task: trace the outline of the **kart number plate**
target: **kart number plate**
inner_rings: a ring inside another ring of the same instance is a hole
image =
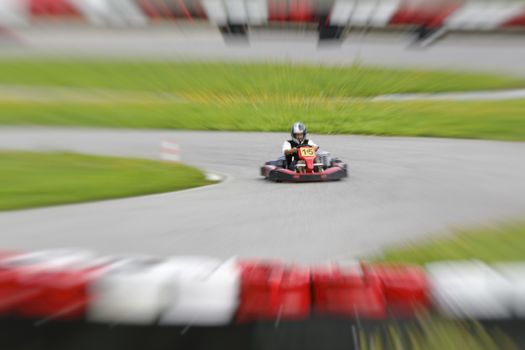
[[[305,157],[311,157],[315,156],[315,152],[313,148],[301,148],[300,151],[302,156]]]

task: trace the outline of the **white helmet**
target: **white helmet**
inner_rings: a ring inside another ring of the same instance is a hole
[[[294,142],[301,143],[295,138],[295,134],[301,134],[301,132],[304,136],[305,139],[307,134],[307,129],[305,125],[304,124],[300,122],[297,122],[293,124],[291,128],[291,135]]]

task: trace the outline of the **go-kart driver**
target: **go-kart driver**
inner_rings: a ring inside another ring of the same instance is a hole
[[[291,133],[292,139],[284,141],[282,148],[283,153],[286,158],[286,162],[288,169],[292,170],[296,170],[296,165],[301,164],[305,164],[304,160],[300,160],[297,154],[298,147],[307,145],[313,147],[316,151],[320,148],[313,141],[306,138],[307,134],[307,129],[304,124],[300,122],[297,122],[292,125],[291,129]],[[298,167],[299,172],[304,172],[306,168],[302,167]]]

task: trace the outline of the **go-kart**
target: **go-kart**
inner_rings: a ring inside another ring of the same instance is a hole
[[[310,146],[301,146],[297,148],[297,157],[302,161],[291,167],[287,164],[286,158],[283,156],[274,161],[267,162],[261,168],[261,175],[269,180],[277,182],[305,182],[328,181],[334,181],[339,180],[348,176],[347,165],[337,158],[331,156],[330,152],[316,152],[314,148]]]

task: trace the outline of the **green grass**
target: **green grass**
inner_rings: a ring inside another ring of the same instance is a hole
[[[435,239],[425,243],[409,245],[402,247],[390,249],[379,259],[386,262],[399,262],[421,264],[442,260],[453,260],[476,259],[488,262],[515,261],[523,261],[525,258],[525,223],[514,223],[495,227],[458,231],[451,237]]]
[[[115,198],[173,191],[210,184],[202,172],[197,169],[180,164],[166,163],[154,161],[96,156],[67,153],[41,153],[0,151],[0,210],[8,210]]]
[[[283,64],[247,64],[160,62],[36,60],[30,59],[11,60],[3,59],[0,63],[0,85],[32,87],[37,90],[10,89],[16,97],[0,97],[0,124],[19,125],[29,124],[208,130],[254,131],[285,131],[296,119],[305,122],[313,133],[452,137],[509,140],[525,140],[525,100],[482,102],[374,102],[365,100],[361,97],[391,93],[458,91],[525,87],[525,80],[482,74],[469,74],[434,71],[417,71],[375,68],[358,66],[344,67],[299,66]],[[51,86],[67,88],[60,90],[47,88]],[[82,100],[83,93],[93,99]]]
[[[290,124],[297,120],[305,121],[312,133],[392,135],[470,138],[525,141],[525,100],[478,102],[356,102],[295,100],[273,101],[251,103],[228,101],[218,102],[162,103],[158,102],[146,103],[44,103],[0,102],[0,124],[19,125],[35,124],[44,125],[71,125],[139,128],[162,128],[206,130],[261,131],[286,131]]]
[[[432,240],[425,243],[408,245],[387,250],[383,256],[379,257],[376,261],[395,263],[405,263],[422,265],[436,261],[476,259],[490,263],[495,262],[521,261],[525,260],[525,222],[500,226],[458,231],[451,237],[446,237]],[[485,328],[473,321],[467,321],[463,322],[443,319],[435,314],[420,320],[416,326],[405,327],[404,333],[394,329],[387,335],[391,338],[398,339],[401,334],[408,334],[410,349],[518,349],[511,339],[501,331]],[[404,349],[404,346],[394,346],[394,349]],[[367,342],[362,348],[371,348]],[[396,343],[390,340],[390,344]]]
[[[377,261],[393,263],[425,264],[436,261],[476,259],[487,262],[523,261],[525,257],[525,222],[491,227],[458,231],[451,237],[435,239],[425,243],[408,245],[388,250]],[[518,349],[511,339],[501,331],[485,328],[473,321],[467,321],[463,322],[444,319],[436,315],[422,318],[416,326],[405,327],[404,332],[400,332],[395,328],[388,334],[390,338],[398,339],[401,334],[408,334],[409,342],[411,349]],[[394,346],[394,349],[404,349],[404,346]],[[371,348],[368,343],[361,348]]]
[[[246,64],[175,62],[143,62],[91,60],[85,61],[17,59],[18,60],[2,59],[0,63],[0,84],[9,84],[101,88],[169,93],[247,96],[368,96],[391,93],[458,91],[525,87],[525,80],[512,77],[505,77],[486,74],[415,70],[389,69],[357,66],[349,67],[330,67],[284,64]]]

